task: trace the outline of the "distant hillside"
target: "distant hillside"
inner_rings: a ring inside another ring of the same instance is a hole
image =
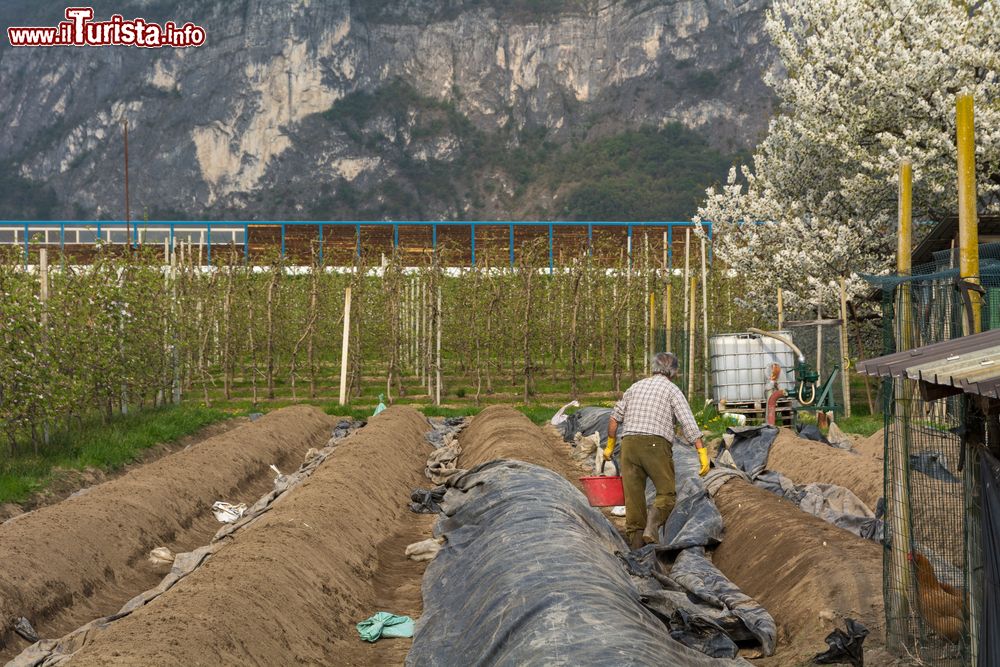
[[[326,2],[127,1],[95,3],[98,19],[114,12],[156,20],[195,21],[209,32],[206,47],[184,51],[114,48],[0,49],[0,77],[9,93],[0,100],[0,186],[0,217],[122,217],[122,119],[129,119],[133,216],[188,218],[547,218],[636,220],[690,217],[705,187],[720,179],[738,154],[752,147],[766,126],[774,101],[760,77],[773,61],[761,28],[765,0],[611,0],[342,0]],[[4,25],[55,25],[63,8],[15,0],[0,7]]]

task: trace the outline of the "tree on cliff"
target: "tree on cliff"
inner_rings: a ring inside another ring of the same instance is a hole
[[[914,166],[914,211],[918,219],[937,220],[956,211],[955,95],[972,92],[976,103],[977,168],[981,211],[997,209],[1000,183],[1000,0],[775,0],[765,24],[784,69],[767,77],[782,105],[749,165],[731,171],[725,186],[710,189],[696,220],[712,220],[717,237],[716,252],[747,278],[750,297],[773,304],[775,288],[784,287],[791,307],[818,300],[835,301],[839,277],[847,277],[851,293],[865,288],[857,273],[885,271],[895,243],[897,165],[908,157]]]

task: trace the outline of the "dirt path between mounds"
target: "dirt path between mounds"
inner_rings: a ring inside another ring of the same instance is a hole
[[[392,407],[370,421],[368,426],[347,438],[315,472],[189,576],[148,605],[92,634],[91,640],[68,663],[74,665],[225,665],[344,664],[343,656],[354,655],[361,643],[354,625],[380,609],[384,600],[404,599],[411,574],[397,561],[393,564],[392,551],[409,538],[404,529],[414,521],[408,507],[410,489],[427,483],[421,472],[432,447],[423,436],[430,428],[422,415],[410,407]],[[381,600],[379,586],[387,587]]]
[[[884,614],[882,592],[882,548],[876,543],[862,539],[802,511],[790,502],[737,478],[723,485],[715,499],[725,524],[722,543],[714,550],[713,560],[716,566],[745,592],[763,605],[776,621],[778,628],[778,642],[775,656],[755,663],[768,666],[808,664],[813,656],[827,649],[824,639],[835,627],[843,628],[847,616],[860,621],[871,631],[865,643],[865,654],[871,664],[891,664],[881,647],[884,634]]]
[[[207,543],[220,526],[209,509],[216,500],[251,503],[271,488],[273,474],[267,466],[274,464],[284,471],[298,467],[307,448],[327,442],[334,420],[315,408],[300,406],[282,409],[132,471],[123,476],[88,489],[64,501],[14,518],[0,526],[0,660],[8,659],[29,644],[12,633],[12,620],[25,616],[42,638],[55,638],[91,620],[117,611],[130,597],[157,584],[165,573],[146,562],[149,550],[163,545],[178,553]]]
[[[878,500],[883,494],[883,462],[871,456],[835,448],[823,443],[800,438],[789,429],[783,427],[772,445],[768,461],[768,468],[784,475],[797,484],[819,483],[839,485],[849,489],[874,511]]]

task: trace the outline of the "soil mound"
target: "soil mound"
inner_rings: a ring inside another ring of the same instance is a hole
[[[884,454],[885,446],[884,442],[885,434],[885,428],[866,438],[860,438],[855,440],[853,447],[853,451],[864,456],[872,457],[880,461],[884,460]]]
[[[355,624],[382,609],[376,586],[380,557],[379,548],[411,520],[408,506],[410,489],[424,482],[421,471],[431,447],[424,438],[428,422],[412,407],[392,407],[370,421],[368,426],[346,439],[329,459],[290,494],[166,594],[93,635],[92,640],[71,659],[71,665],[209,665],[360,664],[352,657],[360,644]]]
[[[561,438],[553,432],[547,432],[536,425],[521,412],[508,406],[494,405],[487,408],[473,418],[470,424],[459,436],[459,442],[462,447],[459,463],[461,468],[470,469],[476,465],[492,460],[505,458],[519,460],[548,468],[564,476],[579,488],[580,470],[574,466],[568,457],[567,447]]]
[[[882,552],[879,544],[859,538],[802,511],[786,500],[736,478],[724,485],[714,499],[725,521],[723,540],[714,553],[714,564],[747,594],[762,604],[778,624],[778,643],[776,655],[760,664],[777,665],[808,664],[812,656],[826,649],[824,638],[848,616],[860,621],[871,631],[865,645],[867,657],[872,658],[872,664],[883,664],[874,659],[883,635]]]
[[[208,439],[190,449],[177,452],[60,502],[14,518],[0,527],[0,658],[8,658],[28,645],[12,633],[11,622],[24,615],[43,638],[55,638],[93,619],[116,611],[133,595],[156,585],[164,573],[145,562],[150,549],[163,545],[178,553],[206,543],[220,526],[209,509],[216,500],[251,503],[270,488],[274,475],[267,466],[273,464],[284,470],[298,467],[307,448],[326,442],[333,420],[315,407],[299,406],[282,409],[223,434]]]
[[[821,483],[839,485],[851,490],[874,511],[878,500],[883,494],[883,463],[874,458],[835,448],[816,441],[802,439],[789,429],[781,429],[771,448],[767,468],[782,473],[797,484]]]

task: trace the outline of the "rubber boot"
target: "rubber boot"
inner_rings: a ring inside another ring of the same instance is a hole
[[[630,549],[634,551],[639,549],[643,547],[645,543],[643,538],[643,534],[639,531],[635,531],[630,539],[629,545]]]
[[[659,542],[659,531],[670,515],[666,511],[654,506],[649,511],[646,527],[642,534],[642,540],[647,544],[654,544]]]

